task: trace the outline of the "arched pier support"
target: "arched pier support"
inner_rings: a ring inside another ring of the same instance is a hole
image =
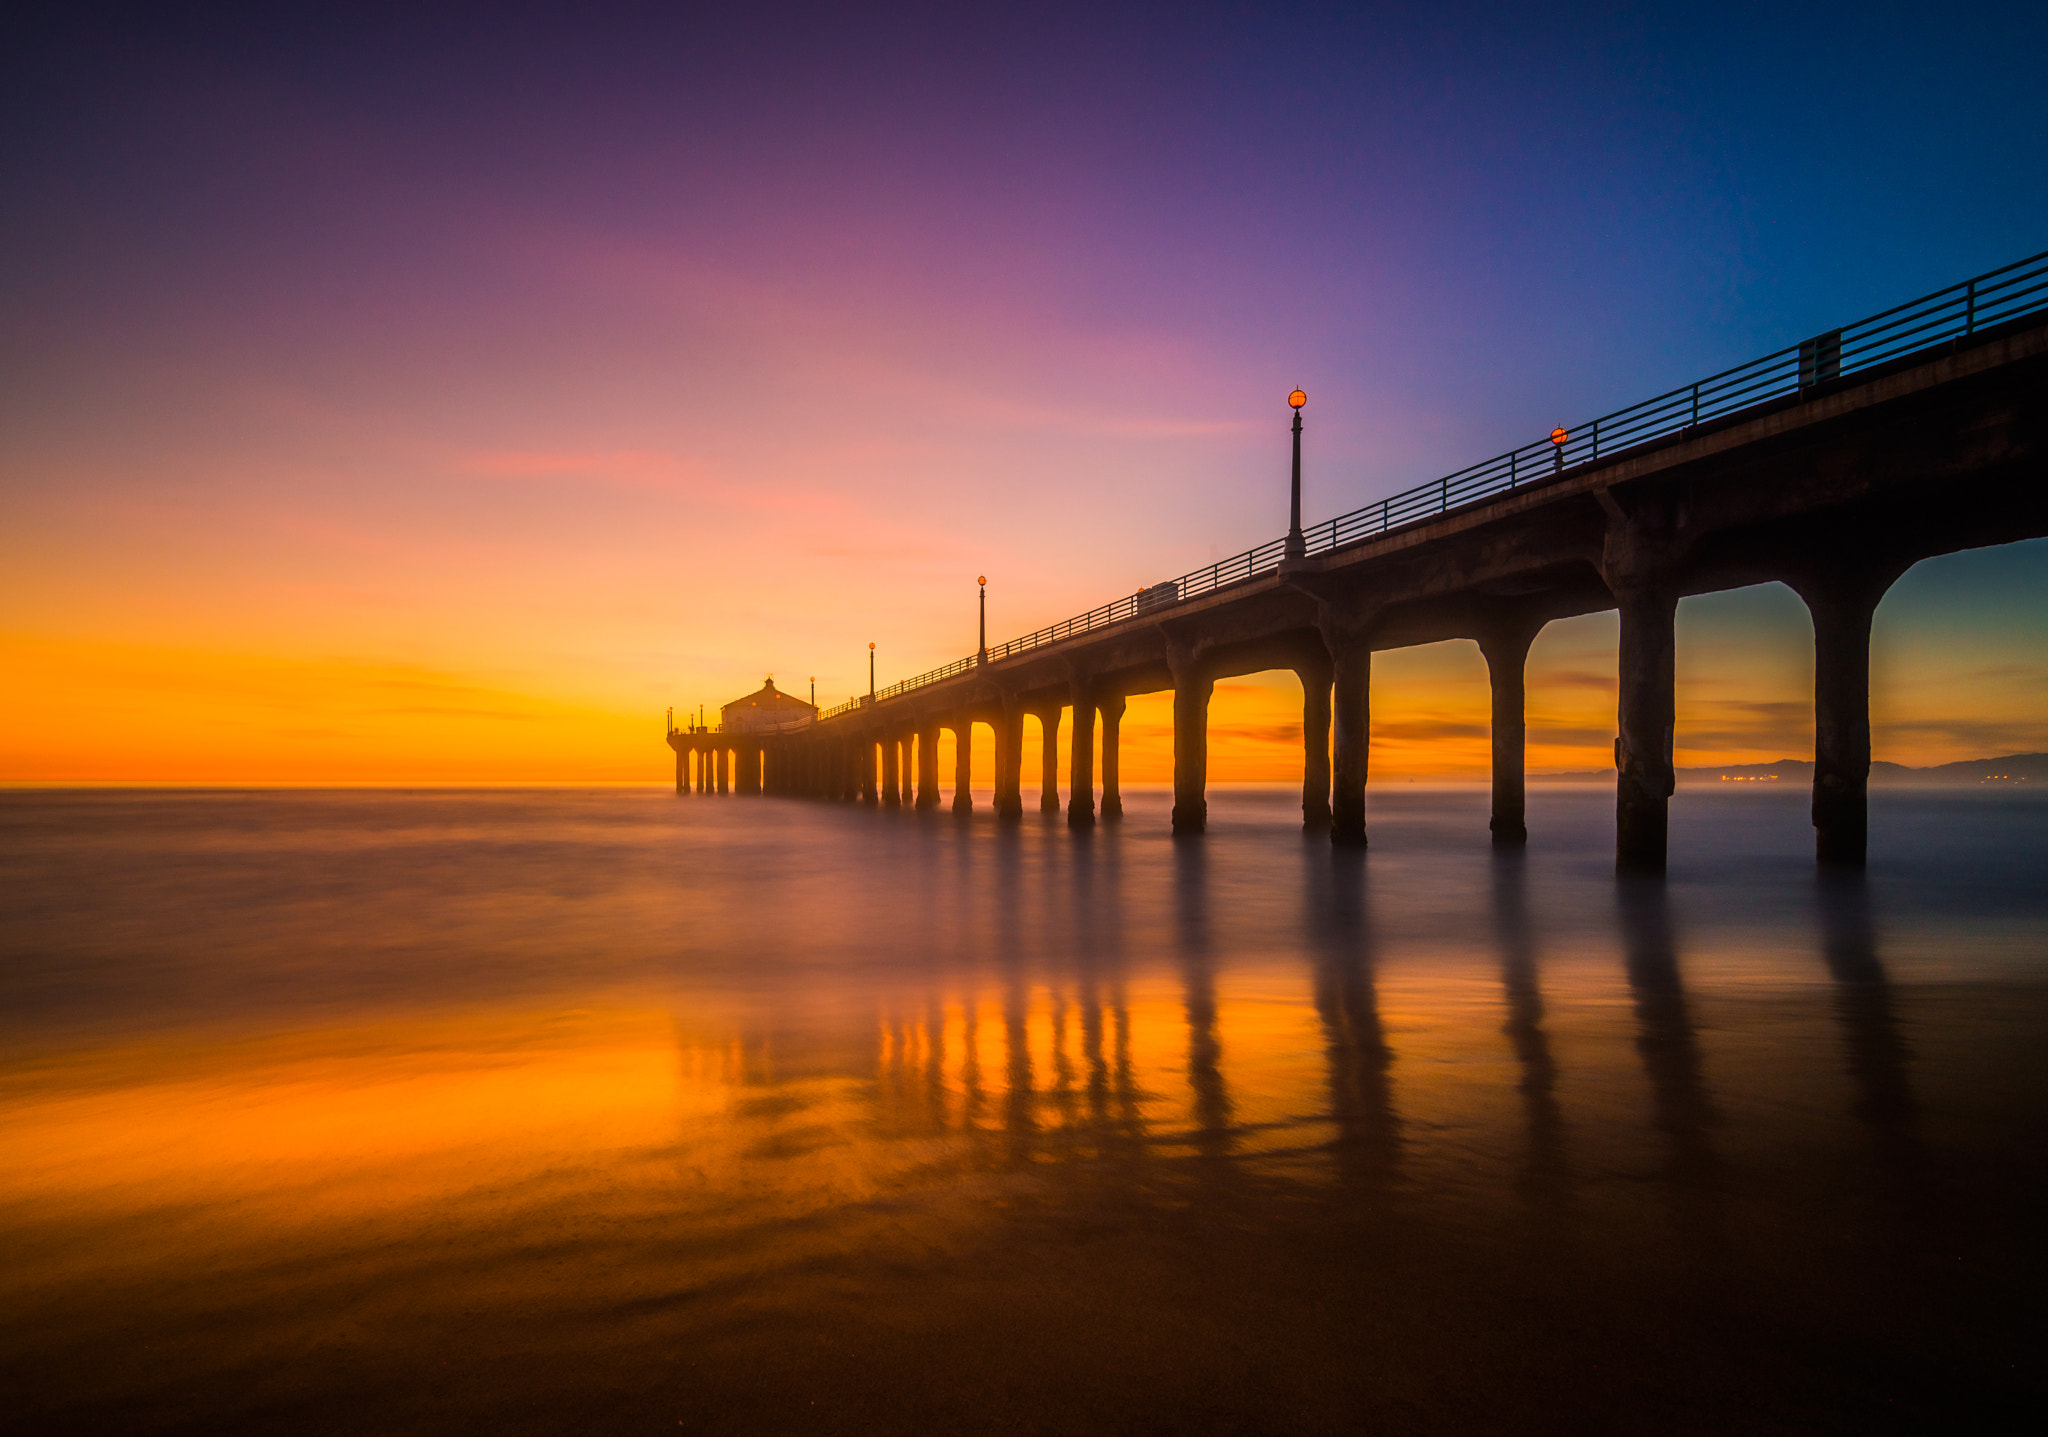
[[[1495,846],[1519,847],[1527,843],[1525,754],[1526,740],[1526,662],[1529,649],[1543,625],[1542,620],[1504,615],[1481,629],[1476,639],[1488,667],[1491,702],[1491,750],[1492,806],[1489,826]]]
[[[1071,829],[1091,829],[1096,823],[1094,788],[1094,747],[1095,705],[1092,679],[1075,670],[1070,676],[1070,701],[1073,718],[1072,725],[1069,793],[1067,805],[1068,825]]]
[[[1304,760],[1302,802],[1303,831],[1321,833],[1329,831],[1332,822],[1331,701],[1333,666],[1326,660],[1320,664],[1312,662],[1299,665],[1295,671],[1303,690],[1303,740]]]
[[[952,812],[963,815],[971,813],[974,805],[971,791],[972,769],[973,720],[970,715],[960,714],[952,724],[955,737],[955,760],[954,793],[951,806]]]
[[[917,792],[915,806],[918,811],[928,811],[940,807],[938,747],[940,725],[934,721],[926,721],[917,732]]]
[[[1207,713],[1215,682],[1202,666],[1199,654],[1187,645],[1169,644],[1169,666],[1173,677],[1174,792],[1171,824],[1174,835],[1198,835],[1206,829]]]
[[[1016,821],[1022,818],[1021,782],[1023,710],[1019,699],[1005,694],[1000,701],[1000,710],[994,725],[995,733],[996,783],[995,805],[998,821]]]
[[[1100,815],[1104,823],[1121,821],[1123,814],[1120,791],[1120,723],[1126,707],[1126,697],[1118,695],[1099,698],[1097,705],[1102,724],[1102,791]]]
[[[1365,847],[1367,840],[1365,803],[1370,735],[1371,647],[1361,638],[1343,644],[1334,651],[1332,671],[1333,711],[1333,768],[1330,833],[1333,844]]]
[[[1617,834],[1616,865],[1622,871],[1662,873],[1667,863],[1669,799],[1675,790],[1674,748],[1675,738],[1675,612],[1679,593],[1674,585],[1650,582],[1619,591],[1618,734],[1615,741]]]
[[[1868,859],[1868,779],[1871,762],[1869,702],[1869,646],[1875,607],[1908,565],[1902,561],[1815,565],[1785,579],[1805,603],[1813,622],[1815,662],[1815,763],[1811,807],[1818,863],[1831,866],[1862,867]]]
[[[1058,762],[1062,707],[1050,706],[1037,712],[1041,727],[1041,787],[1039,809],[1042,814],[1055,815],[1061,811]]]
[[[884,807],[893,808],[900,805],[899,739],[893,734],[884,737],[881,744],[881,802]]]

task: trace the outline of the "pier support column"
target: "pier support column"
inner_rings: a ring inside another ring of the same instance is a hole
[[[1618,733],[1615,745],[1617,776],[1617,869],[1661,874],[1666,866],[1668,838],[1668,800],[1676,788],[1673,762],[1675,709],[1674,686],[1676,586],[1649,584],[1625,589],[1617,594],[1620,615]]]
[[[899,740],[893,735],[888,735],[881,740],[881,802],[884,807],[894,808],[900,805]]]
[[[1038,809],[1044,814],[1058,814],[1061,810],[1058,781],[1058,753],[1062,708],[1054,707],[1039,713],[1042,737],[1041,756],[1041,792]]]
[[[681,745],[675,745],[676,772],[675,791],[679,796],[689,793],[689,762],[688,749]]]
[[[1018,701],[1005,696],[995,725],[996,789],[996,814],[1000,821],[1020,821],[1022,814],[1021,789],[1021,747],[1023,712]]]
[[[1907,566],[1901,562],[1831,567],[1787,579],[1808,606],[1814,629],[1815,665],[1815,766],[1811,807],[1818,863],[1832,866],[1863,867],[1867,859],[1868,823],[1868,778],[1871,760],[1869,713],[1869,644],[1874,610],[1886,591]]]
[[[1214,681],[1191,661],[1174,664],[1174,800],[1172,812],[1172,832],[1177,835],[1198,835],[1206,829],[1207,713]]]
[[[1540,622],[1503,620],[1483,630],[1477,640],[1488,667],[1491,693],[1492,813],[1489,824],[1494,845],[1510,847],[1526,844],[1525,713],[1525,678],[1527,653],[1541,626]]]
[[[709,752],[700,744],[694,746],[692,751],[696,775],[696,790],[699,795],[708,794],[711,790]]]
[[[1106,823],[1120,821],[1123,815],[1120,791],[1120,723],[1126,707],[1126,698],[1121,694],[1101,699],[1098,704],[1102,725],[1102,794],[1100,810],[1101,819]]]
[[[934,722],[925,725],[917,735],[917,763],[918,785],[916,807],[920,812],[939,808],[941,801],[939,786],[939,762],[938,757],[940,726]]]
[[[729,793],[730,773],[729,751],[721,744],[714,752],[715,782],[715,789],[718,794],[723,795]]]
[[[1320,664],[1307,664],[1295,670],[1303,689],[1303,726],[1304,772],[1302,796],[1303,827],[1306,832],[1328,832],[1332,821],[1331,798],[1331,700],[1332,666],[1326,662]]]
[[[1331,841],[1337,845],[1364,846],[1367,842],[1365,799],[1369,750],[1371,649],[1364,641],[1343,644],[1333,655],[1332,679],[1334,719]]]
[[[1094,745],[1095,709],[1092,683],[1077,675],[1071,682],[1072,733],[1070,737],[1071,751],[1069,790],[1067,808],[1069,828],[1090,829],[1096,823],[1094,789]]]
[[[871,732],[863,735],[857,746],[856,774],[859,784],[860,802],[869,807],[876,806],[879,800],[876,774],[877,756],[876,747],[879,740]]]
[[[971,716],[963,714],[955,721],[956,753],[954,791],[951,807],[955,815],[972,813],[973,801],[971,790],[972,772],[971,766],[973,721]]]

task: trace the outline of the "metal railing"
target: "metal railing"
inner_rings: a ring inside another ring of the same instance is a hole
[[[2043,252],[1598,418],[1533,442],[1303,530],[1308,554],[1324,553],[1443,515],[1482,498],[1554,478],[1570,469],[1787,395],[1792,395],[2048,308],[2048,252]],[[1285,539],[1276,539],[1235,556],[988,649],[991,664],[1275,572],[1284,556]],[[972,655],[877,691],[874,701],[890,698],[978,667]],[[865,695],[821,713],[822,720],[865,707],[871,700]]]

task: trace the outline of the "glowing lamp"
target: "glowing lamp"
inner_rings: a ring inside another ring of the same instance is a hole
[[[1569,440],[1569,432],[1562,428],[1554,428],[1550,435],[1551,442],[1555,445],[1562,446]]]
[[[978,585],[982,585],[985,586],[988,581],[985,576],[978,576],[977,581]]]
[[[1297,411],[1305,405],[1307,398],[1304,390],[1295,389],[1288,395],[1288,403]]]

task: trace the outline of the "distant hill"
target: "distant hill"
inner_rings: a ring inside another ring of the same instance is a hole
[[[1872,787],[1943,786],[1989,786],[2016,787],[2048,784],[2048,753],[2034,753],[1954,762],[1926,768],[1915,768],[1883,761],[1873,761],[1870,777]],[[1680,786],[1741,783],[1811,785],[1814,765],[1811,760],[1783,759],[1771,763],[1679,768],[1675,773]],[[1614,782],[1615,770],[1611,768],[1529,776],[1529,783],[1571,783]]]

